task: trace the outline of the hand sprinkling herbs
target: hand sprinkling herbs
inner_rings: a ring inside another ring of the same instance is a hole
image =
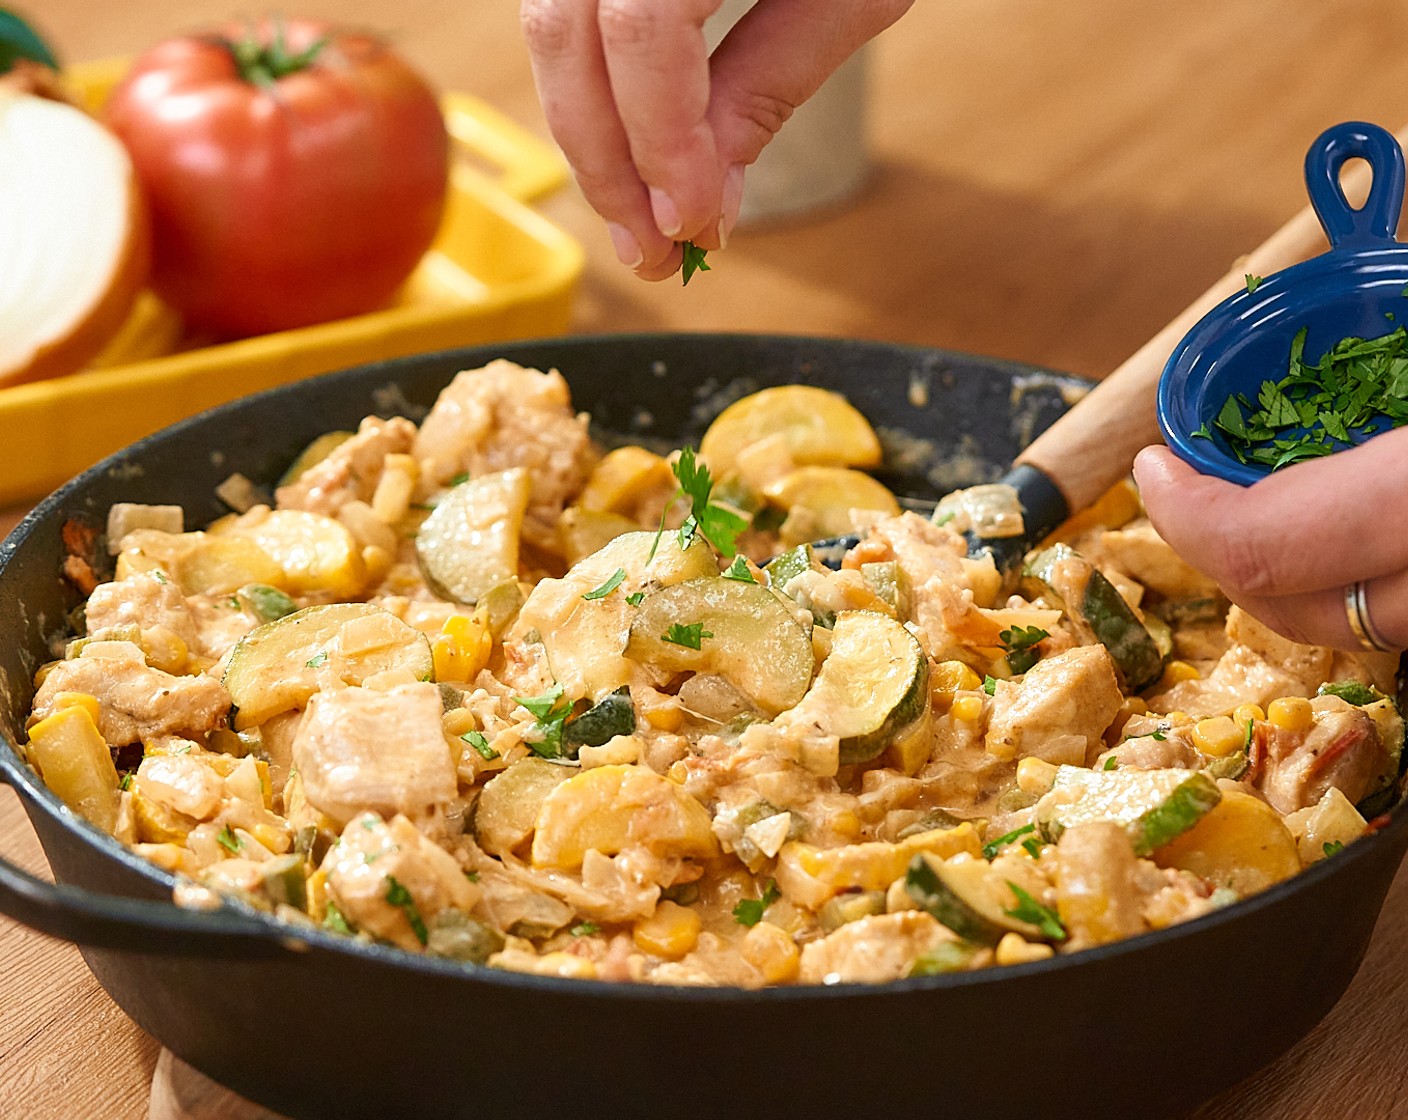
[[[706,260],[707,251],[697,246],[691,241],[686,240],[680,243],[683,251],[683,257],[681,269],[682,285],[687,286],[696,271],[712,271],[711,267]]]

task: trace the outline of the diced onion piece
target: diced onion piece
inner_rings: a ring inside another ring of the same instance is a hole
[[[62,375],[81,369],[121,327],[146,279],[149,261],[147,219],[129,159],[118,139],[74,106],[29,95],[0,91],[0,245],[5,246],[5,267],[0,272],[0,386]]]

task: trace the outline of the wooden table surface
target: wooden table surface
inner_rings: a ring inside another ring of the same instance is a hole
[[[573,190],[547,204],[548,213],[585,242],[590,262],[574,318],[578,330],[734,329],[875,337],[1000,355],[1096,376],[1112,368],[1305,202],[1299,167],[1308,143],[1331,122],[1363,118],[1396,129],[1408,120],[1408,51],[1403,50],[1402,0],[1064,0],[947,0],[920,4],[872,48],[870,98],[873,177],[854,203],[832,214],[774,229],[742,230],[692,286],[642,284],[616,265],[605,232]],[[0,1116],[125,1118],[145,1116],[158,1047],[114,1007],[72,950],[0,922]],[[1408,876],[1399,875],[1365,966],[1344,1000],[1309,1038],[1271,1067],[1209,1105],[1199,1116],[1223,1118],[1408,1117],[1408,1047]],[[511,0],[305,0],[288,13],[332,16],[385,29],[437,84],[476,93],[545,135]],[[68,60],[133,52],[166,33],[246,10],[220,0],[20,0]],[[43,858],[8,791],[0,805],[2,850],[30,867]]]

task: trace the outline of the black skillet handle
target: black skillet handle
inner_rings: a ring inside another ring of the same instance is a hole
[[[277,925],[226,907],[210,912],[186,910],[172,904],[100,894],[69,885],[51,883],[33,876],[0,856],[0,913],[43,934],[83,946],[151,954],[248,959],[274,957],[301,946],[295,937],[280,932]],[[0,778],[19,790],[30,785],[11,770],[10,760],[0,756]],[[22,793],[43,812],[55,813],[28,788]]]

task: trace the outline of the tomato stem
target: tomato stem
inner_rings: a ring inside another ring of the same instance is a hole
[[[271,86],[280,79],[309,67],[327,44],[327,36],[320,37],[301,51],[289,52],[285,40],[285,29],[282,20],[276,20],[272,42],[262,42],[256,28],[251,26],[244,37],[227,43],[240,75],[245,81],[264,87]]]

